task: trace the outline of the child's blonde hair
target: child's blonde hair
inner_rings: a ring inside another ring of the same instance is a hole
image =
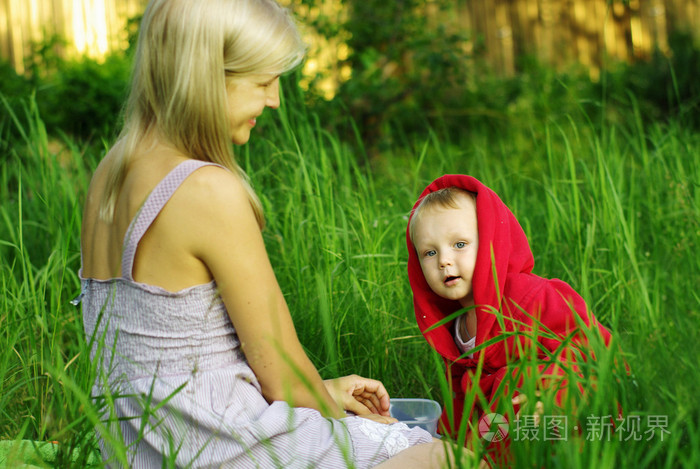
[[[228,168],[240,177],[248,191],[249,199],[261,227],[265,224],[262,207],[245,174],[234,158],[228,123],[226,86],[232,77],[263,73],[279,75],[294,68],[303,60],[306,48],[288,11],[272,0],[151,0],[143,16],[134,62],[130,92],[125,111],[124,126],[119,138],[123,143],[108,171],[108,182],[100,208],[100,216],[107,221],[112,221],[118,192],[123,182],[128,161],[138,145],[149,133],[154,132],[194,159],[213,162]]]
[[[409,235],[412,243],[414,244],[416,226],[420,221],[420,217],[425,210],[434,207],[458,209],[457,199],[462,196],[467,197],[471,197],[475,202],[477,194],[473,192],[454,186],[450,186],[430,193],[424,196],[416,208],[412,211],[409,226]]]

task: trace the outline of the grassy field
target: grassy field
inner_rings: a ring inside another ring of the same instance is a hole
[[[518,467],[700,467],[700,401],[695,394],[700,373],[692,357],[697,356],[700,337],[700,190],[700,135],[676,121],[645,125],[633,104],[616,124],[590,122],[584,114],[539,120],[514,116],[495,131],[470,131],[458,139],[448,139],[430,131],[404,139],[372,158],[328,133],[308,109],[289,103],[261,119],[260,134],[238,152],[263,200],[268,221],[264,237],[303,344],[325,378],[351,372],[382,379],[394,397],[429,397],[442,401],[445,393],[441,367],[415,326],[406,272],[405,228],[410,207],[427,183],[445,173],[473,174],[495,190],[521,221],[536,257],[536,274],[564,279],[582,294],[601,322],[612,331],[616,344],[610,352],[600,350],[596,361],[585,365],[584,376],[598,376],[591,400],[555,411],[545,395],[545,417],[566,417],[567,426],[558,439],[548,438],[544,424],[526,438],[512,423],[509,436],[513,460]],[[47,137],[41,119],[30,109],[16,120],[24,139],[0,156],[0,397],[0,440],[37,440],[58,442],[46,466],[83,467],[95,460],[94,427],[99,424],[98,410],[88,398],[93,376],[79,308],[69,302],[79,293],[79,232],[82,200],[103,146]],[[608,423],[620,402],[625,417],[613,434]],[[620,372],[620,362],[629,364],[629,373]]]

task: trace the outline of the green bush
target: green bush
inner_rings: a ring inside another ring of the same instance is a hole
[[[666,54],[656,50],[648,60],[640,61],[630,65],[621,64],[617,69],[611,72],[607,82],[600,84],[606,86],[612,107],[625,108],[629,106],[631,98],[641,107],[641,115],[649,122],[661,119],[678,118],[682,122],[695,128],[700,127],[700,64],[700,51],[690,33],[673,33],[669,39],[670,53]]]
[[[462,28],[453,25],[433,24],[425,13],[427,6],[423,0],[408,0],[397,3],[380,0],[347,0],[348,17],[340,22],[323,17],[309,22],[323,35],[342,37],[351,51],[343,64],[352,68],[352,79],[342,83],[332,103],[316,102],[325,123],[339,125],[334,130],[346,135],[346,140],[355,140],[355,129],[360,131],[365,145],[372,148],[385,146],[390,136],[389,128],[396,122],[405,128],[405,132],[423,131],[427,123],[435,119],[438,110],[459,91],[466,77],[469,54],[465,52],[466,35]],[[445,11],[455,10],[453,3],[446,0],[436,0],[430,6]],[[350,114],[357,127],[344,127]]]
[[[126,96],[130,70],[130,61],[123,55],[110,55],[102,64],[88,57],[75,61],[66,61],[60,64],[56,73],[45,80],[37,91],[37,103],[49,133],[64,132],[83,139],[95,136],[112,136],[119,123],[121,110]]]
[[[32,88],[29,80],[17,74],[12,66],[8,62],[0,61],[0,98],[3,102],[0,103],[0,162],[2,162],[15,141],[19,138],[19,133],[16,126],[13,122],[12,115],[18,116],[23,114],[22,109],[22,102],[30,95]]]
[[[475,37],[460,24],[436,23],[426,9],[439,10],[441,17],[457,17],[453,1],[438,0],[429,4],[421,0],[408,0],[398,5],[380,0],[348,0],[348,18],[338,24],[323,17],[312,22],[319,32],[328,36],[344,38],[351,52],[343,65],[349,65],[353,76],[341,85],[332,102],[316,99],[311,105],[321,116],[326,128],[336,133],[346,141],[354,141],[357,133],[370,154],[375,155],[388,151],[398,139],[404,143],[417,135],[425,135],[428,129],[436,130],[443,138],[453,138],[486,132],[501,132],[509,126],[541,119],[564,117],[580,111],[583,102],[586,113],[598,112],[601,93],[593,87],[586,69],[574,66],[567,74],[563,74],[540,62],[533,56],[520,56],[516,76],[502,76],[493,70],[484,58],[483,38]],[[347,115],[352,116],[352,124],[348,125]]]

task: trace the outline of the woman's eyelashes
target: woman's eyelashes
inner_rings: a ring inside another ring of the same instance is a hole
[[[259,86],[264,88],[268,88],[280,77],[276,76],[270,80],[263,83],[260,83]]]

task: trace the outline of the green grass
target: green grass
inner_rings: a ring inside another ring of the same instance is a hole
[[[700,238],[700,136],[674,121],[645,126],[633,104],[622,124],[594,125],[581,114],[539,122],[515,115],[499,132],[472,132],[461,141],[449,141],[430,131],[407,137],[381,155],[368,159],[360,146],[340,142],[292,95],[279,111],[267,113],[251,143],[237,151],[265,205],[268,224],[264,238],[304,346],[324,377],[353,373],[382,379],[393,396],[444,398],[441,367],[415,325],[406,271],[405,227],[409,210],[426,183],[445,173],[472,173],[494,189],[516,214],[529,238],[536,259],[535,274],[564,279],[582,294],[601,322],[612,330],[618,348],[598,350],[597,359],[584,367],[584,376],[597,376],[596,390],[587,403],[568,403],[563,411],[571,425],[564,441],[510,441],[514,460],[520,467],[695,467],[700,465],[700,407],[695,393],[700,374],[694,360],[700,335],[700,256],[696,255]],[[0,364],[0,439],[59,441],[50,466],[83,468],[96,451],[93,433],[99,411],[88,397],[94,374],[79,309],[69,303],[78,293],[80,211],[89,177],[101,154],[102,144],[83,146],[67,138],[57,141],[46,136],[41,119],[30,106],[26,114],[13,117],[24,138],[0,158]],[[589,438],[606,415],[615,415],[618,401],[629,419],[639,418],[642,440],[625,439],[624,427],[609,438]],[[659,419],[669,433],[643,434]],[[545,415],[554,414],[551,396],[544,396]],[[628,363],[629,375],[613,363]],[[582,425],[580,432],[573,430],[574,421]]]

